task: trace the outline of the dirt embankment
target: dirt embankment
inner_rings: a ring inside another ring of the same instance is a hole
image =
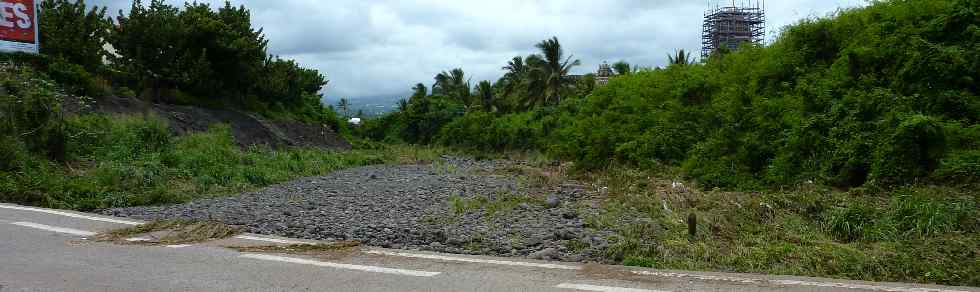
[[[189,133],[206,131],[212,125],[222,123],[230,125],[234,137],[237,143],[242,146],[265,145],[275,148],[293,146],[323,148],[341,150],[350,150],[352,145],[327,125],[320,125],[294,121],[278,121],[266,120],[252,114],[234,110],[212,109],[190,106],[162,104],[147,104],[140,100],[124,98],[107,97],[89,105],[79,106],[77,101],[66,101],[66,109],[73,113],[96,112],[119,114],[140,114],[147,110],[168,120],[173,131],[178,135],[184,135]]]

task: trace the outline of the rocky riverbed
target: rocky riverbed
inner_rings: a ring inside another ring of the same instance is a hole
[[[444,157],[430,165],[378,165],[339,171],[326,176],[306,178],[235,196],[201,200],[173,206],[127,208],[104,210],[104,214],[149,220],[174,219],[212,220],[245,227],[247,232],[320,240],[357,240],[371,246],[468,254],[477,254],[571,261],[598,261],[609,243],[609,233],[591,230],[585,226],[584,217],[594,211],[586,204],[580,203],[589,195],[585,187],[571,183],[537,186],[532,179],[509,170],[525,168],[524,163],[511,161],[479,161],[450,157]]]

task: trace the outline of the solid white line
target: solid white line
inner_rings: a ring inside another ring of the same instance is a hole
[[[445,256],[441,255],[395,252],[376,250],[371,250],[364,253],[373,254],[404,257],[449,261],[475,263],[479,263],[499,265],[520,266],[542,268],[553,269],[576,270],[582,269],[578,266],[538,263],[522,262],[495,260],[482,259],[459,257]]]
[[[182,248],[192,246],[189,244],[179,244],[177,245],[165,245],[165,247],[170,248]]]
[[[605,286],[599,286],[595,285],[581,284],[563,283],[554,287],[564,289],[571,289],[588,291],[611,292],[669,292],[662,290],[653,290],[630,288],[613,287]]]
[[[431,277],[440,274],[440,272],[432,272],[412,270],[395,269],[389,268],[347,264],[324,262],[296,258],[259,254],[244,254],[239,257],[247,258],[271,261],[310,265],[324,267],[379,273],[420,277]]]
[[[742,283],[749,284],[759,284],[766,281],[762,279],[756,279],[735,277],[717,276],[703,275],[679,273],[648,271],[633,271],[634,274],[676,278],[690,278],[707,281],[721,281]]]
[[[58,227],[40,224],[28,222],[15,222],[10,224],[26,227],[38,229],[55,232],[75,235],[84,236],[92,236],[97,234],[94,232],[68,228]]]
[[[233,238],[241,239],[258,241],[262,241],[275,243],[295,245],[298,244],[311,244],[313,243],[307,242],[290,240],[273,238],[269,238],[261,237],[246,235],[240,235]]]
[[[802,281],[789,280],[770,280],[769,282],[773,284],[799,286],[827,287],[863,290],[894,292],[966,292],[968,291],[929,288],[894,287],[860,284],[836,283]]]
[[[61,211],[38,208],[26,207],[11,205],[4,204],[0,204],[0,208],[4,209],[8,209],[26,211],[45,213],[50,214],[82,219],[105,222],[129,225],[139,225],[144,224],[141,222],[124,220],[100,217],[91,216]]]
[[[796,281],[798,280],[770,280],[754,278],[749,278],[703,275],[664,272],[644,271],[633,271],[634,274],[676,278],[688,278],[709,281],[721,281],[754,284],[766,284],[792,286],[800,286],[823,287],[890,292],[967,292],[969,291],[929,288],[895,287],[871,285],[828,282]]]
[[[125,239],[126,241],[131,242],[142,242],[151,241],[151,239],[150,238],[142,237],[132,237],[134,238],[129,238]]]

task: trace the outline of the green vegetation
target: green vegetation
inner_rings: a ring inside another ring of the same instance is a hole
[[[600,215],[588,218],[587,224],[592,228],[617,230],[617,236],[605,255],[626,265],[685,270],[708,270],[843,278],[863,280],[932,283],[975,286],[980,284],[980,265],[975,264],[980,252],[980,196],[974,189],[933,186],[904,187],[878,195],[863,194],[859,188],[846,193],[811,184],[807,184],[759,193],[708,191],[672,187],[674,180],[664,179],[671,170],[648,171],[618,166],[587,176],[586,181],[610,188]],[[699,217],[697,237],[692,238],[687,235],[686,217],[693,212]]]
[[[63,95],[53,83],[28,67],[8,66],[0,70],[0,84],[5,91],[0,97],[0,145],[3,149],[0,159],[0,201],[79,210],[185,202],[198,197],[235,193],[306,176],[322,175],[341,168],[394,161],[408,157],[419,160],[436,156],[427,152],[415,150],[411,152],[386,147],[342,153],[313,149],[291,149],[275,150],[262,147],[243,149],[236,145],[227,126],[216,126],[207,132],[175,137],[163,120],[153,117],[110,116],[97,114],[65,117],[60,108]]]
[[[681,269],[771,273],[980,286],[976,259],[980,250],[980,191],[980,107],[976,76],[980,76],[980,2],[973,0],[893,0],[871,2],[868,7],[844,10],[829,18],[807,19],[786,28],[775,42],[765,47],[747,46],[696,62],[683,50],[670,55],[667,68],[639,69],[621,61],[614,65],[617,74],[606,87],[592,88],[590,79],[557,78],[571,61],[554,66],[556,38],[538,44],[542,54],[513,58],[504,68],[504,75],[487,90],[485,83],[472,91],[461,89],[462,70],[449,71],[448,80],[454,90],[435,90],[429,95],[421,84],[397,112],[367,122],[358,134],[377,141],[437,144],[479,152],[531,151],[574,163],[579,178],[609,188],[602,200],[603,214],[589,218],[592,228],[614,229],[619,234],[607,257],[626,264]],[[699,218],[698,236],[689,239],[685,221],[691,212]],[[464,211],[479,205],[457,197],[449,206]],[[690,190],[669,188],[672,181],[694,181]]]
[[[747,46],[734,52],[720,54],[696,64],[684,50],[669,56],[669,67],[645,70],[627,70],[630,64],[617,64],[621,73],[607,85],[582,96],[573,96],[578,86],[565,75],[574,62],[564,58],[556,38],[537,44],[542,54],[514,58],[503,68],[507,71],[488,94],[486,85],[476,87],[482,103],[497,106],[485,107],[473,101],[461,69],[438,75],[432,96],[420,90],[406,102],[403,110],[367,123],[365,136],[373,139],[417,143],[434,143],[481,150],[507,149],[544,151],[555,157],[571,160],[581,169],[601,169],[613,162],[652,168],[662,165],[679,166],[701,186],[752,189],[794,184],[809,180],[840,187],[893,187],[920,182],[943,183],[976,182],[977,160],[980,106],[975,79],[979,61],[976,0],[947,0],[943,1],[881,1],[864,8],[842,11],[833,18],[809,19],[787,28],[777,41],[766,47]]]

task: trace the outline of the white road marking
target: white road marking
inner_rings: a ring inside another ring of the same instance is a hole
[[[309,242],[307,242],[290,240],[273,238],[260,237],[256,236],[244,235],[240,235],[233,238],[241,239],[258,241],[262,241],[283,244],[288,244],[292,245],[301,244],[313,244]]]
[[[769,282],[773,284],[785,285],[802,286],[825,287],[850,289],[892,292],[966,292],[968,291],[930,288],[895,287],[859,284],[837,283],[803,281],[789,280],[770,280]]]
[[[16,210],[37,212],[50,214],[82,219],[105,222],[129,225],[139,225],[144,224],[141,222],[124,220],[91,216],[61,211],[37,208],[29,207],[16,206],[14,205],[0,204],[0,208],[5,209],[9,209]]]
[[[479,263],[499,265],[520,266],[542,268],[553,269],[576,270],[582,269],[578,266],[553,264],[537,263],[496,260],[481,259],[449,256],[426,254],[395,252],[376,250],[371,250],[364,253],[373,254],[404,257],[449,261],[475,263]]]
[[[340,269],[355,270],[360,271],[389,274],[420,277],[431,277],[440,274],[440,272],[434,272],[411,270],[398,269],[370,266],[336,263],[325,262],[296,258],[259,254],[244,254],[239,257],[262,260],[301,264]]]
[[[55,232],[75,235],[82,236],[92,236],[97,234],[94,232],[68,228],[51,226],[47,225],[40,224],[28,222],[14,222],[10,224],[26,227]]]
[[[645,271],[633,271],[634,274],[676,278],[688,278],[707,281],[721,281],[751,284],[765,284],[774,285],[797,286],[823,287],[862,290],[893,292],[967,292],[969,291],[929,288],[895,287],[871,285],[828,282],[820,282],[789,280],[772,280],[753,278],[748,278],[721,276],[699,275],[693,274]]]
[[[165,245],[165,247],[170,248],[182,248],[192,246],[189,244],[178,244],[176,245]]]
[[[689,278],[707,281],[721,281],[742,283],[749,284],[758,284],[765,283],[767,280],[735,277],[717,276],[703,275],[679,273],[649,271],[633,271],[634,274],[674,278]]]
[[[633,288],[624,288],[618,287],[602,286],[583,284],[562,283],[554,287],[564,289],[571,289],[587,291],[612,292],[668,292],[670,291],[658,290],[639,289]]]
[[[151,239],[150,238],[142,237],[132,237],[134,238],[129,238],[125,239],[126,241],[131,242],[142,242],[151,241]]]

